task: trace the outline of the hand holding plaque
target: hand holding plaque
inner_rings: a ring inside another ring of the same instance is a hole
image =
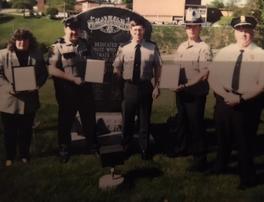
[[[171,89],[178,89],[179,87],[179,82],[180,68],[179,66],[174,64],[175,65],[167,65],[162,68],[162,70],[160,82],[160,88]]]
[[[35,70],[34,66],[25,66],[23,67],[13,67],[13,84],[14,90],[15,92],[30,91],[37,90],[37,86],[36,79]]]

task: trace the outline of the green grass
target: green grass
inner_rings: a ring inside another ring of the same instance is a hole
[[[44,17],[40,18],[25,18],[21,16],[11,16],[14,18],[4,23],[0,23],[0,47],[4,47],[6,43],[15,29],[20,28],[26,28],[31,30],[37,39],[39,43],[45,43],[47,47],[48,46],[55,42],[55,40],[59,37],[63,35],[63,25],[61,21],[57,20],[51,20],[47,18]]]
[[[53,81],[49,80],[40,91],[40,98],[42,105],[37,115],[38,119],[41,123],[34,135],[31,149],[32,157],[30,164],[24,165],[18,162],[10,168],[4,168],[3,164],[4,160],[3,134],[0,128],[0,202],[55,202],[59,201],[64,202],[81,201],[90,202],[161,202],[167,199],[171,202],[205,202],[209,201],[222,202],[263,202],[264,194],[264,185],[260,185],[254,188],[243,191],[238,191],[236,187],[239,181],[238,176],[234,175],[222,175],[218,176],[187,172],[186,169],[190,164],[191,160],[191,156],[176,158],[169,158],[162,154],[155,154],[153,161],[147,162],[141,160],[139,155],[134,155],[116,168],[120,172],[131,179],[130,184],[125,184],[117,189],[105,191],[101,191],[98,187],[98,181],[101,176],[109,172],[109,168],[101,168],[100,159],[93,155],[82,154],[73,156],[67,164],[61,164],[56,156],[57,146],[57,137],[56,133],[57,121],[57,109],[52,82]],[[5,23],[0,23],[0,44],[5,43],[11,31],[18,27],[27,27],[32,29],[39,41],[50,44],[59,36],[62,34],[62,26],[60,22],[50,20],[45,18],[37,19],[25,19],[21,17],[17,17]],[[175,114],[175,98],[173,93],[167,90],[162,90],[161,97],[153,103],[152,123],[164,123],[168,117]],[[165,36],[169,35],[168,41],[172,44],[177,42],[172,37],[176,32],[173,28],[165,29],[156,27],[154,30],[154,35],[161,42]],[[212,119],[213,113],[214,99],[211,92],[208,97],[205,115],[207,119]],[[264,159],[262,155],[256,158],[258,165],[263,165]],[[215,153],[211,152],[208,156],[210,163],[215,159]],[[263,134],[263,123],[261,123],[259,133]],[[181,42],[182,35],[178,35],[177,43]],[[145,172],[145,176],[141,174]]]
[[[167,200],[175,202],[190,202],[194,201],[201,202],[207,201],[240,202],[262,202],[264,195],[263,191],[264,185],[260,185],[246,191],[238,191],[236,187],[239,181],[238,176],[234,175],[222,175],[218,176],[187,172],[186,169],[190,164],[191,160],[190,156],[178,158],[169,158],[162,154],[155,154],[153,161],[147,162],[142,161],[138,154],[134,155],[116,168],[120,172],[127,177],[130,176],[132,180],[132,184],[125,184],[118,189],[103,191],[98,188],[98,181],[101,176],[109,172],[108,168],[101,168],[100,159],[93,155],[88,155],[82,154],[73,156],[67,164],[61,164],[56,155],[57,146],[56,127],[57,108],[54,96],[54,92],[51,79],[41,90],[41,96],[42,106],[38,113],[38,118],[41,122],[40,126],[35,132],[31,148],[32,160],[29,165],[23,165],[18,162],[11,168],[5,168],[0,165],[0,190],[1,202],[48,201],[88,201],[95,202],[99,201],[116,202],[122,202],[125,200],[129,202],[139,202],[146,201],[157,202]],[[176,112],[175,105],[174,94],[166,90],[162,90],[161,97],[154,102],[152,121],[158,123],[166,122],[167,117]],[[208,98],[208,104],[206,110],[206,117],[211,119],[214,100],[211,93]],[[3,140],[1,135],[0,160],[4,161]],[[215,152],[209,153],[209,161],[215,160]],[[263,163],[263,158],[258,156],[258,163]]]

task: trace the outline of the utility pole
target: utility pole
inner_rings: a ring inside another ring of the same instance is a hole
[[[64,6],[63,10],[64,14],[62,15],[65,17],[63,17],[65,21],[66,15],[66,0],[64,0]]]

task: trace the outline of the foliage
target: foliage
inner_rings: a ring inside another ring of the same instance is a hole
[[[50,16],[51,20],[52,18],[53,20],[58,13],[59,12],[57,8],[51,7],[49,7],[48,9],[47,7],[46,14]]]
[[[0,9],[2,5],[2,8],[11,8],[12,4],[12,2],[8,2],[6,0],[0,1]]]
[[[74,10],[75,0],[48,0],[46,1],[48,6],[48,7],[52,7],[56,8],[60,11],[64,11],[65,8],[66,11],[70,11]]]
[[[224,5],[223,0],[215,0],[211,2],[210,5],[211,6],[217,8],[224,8]]]
[[[14,8],[25,9],[29,9],[31,10],[35,4],[35,1],[33,0],[14,0],[12,1],[12,5]]]
[[[34,6],[36,2],[33,0],[13,0],[12,3],[12,7],[15,8],[22,9],[23,15],[25,16],[26,9],[29,9],[30,11],[30,15],[32,15],[33,6]]]
[[[229,26],[231,21],[233,17],[231,16],[222,16],[218,22],[217,22],[219,25],[224,27]]]

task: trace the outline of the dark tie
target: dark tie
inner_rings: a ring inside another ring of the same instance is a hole
[[[237,58],[234,69],[232,80],[232,87],[233,91],[237,91],[239,88],[239,81],[241,66],[243,55],[244,50],[240,50],[240,53]]]
[[[180,68],[179,79],[178,85],[179,83],[179,85],[184,84],[186,84],[188,80],[186,74],[185,68]]]
[[[141,58],[141,51],[140,49],[141,45],[139,44],[137,44],[135,50],[136,48],[135,53],[134,64],[133,73],[133,77],[132,79],[134,83],[138,83],[138,82],[140,79],[140,74]]]

